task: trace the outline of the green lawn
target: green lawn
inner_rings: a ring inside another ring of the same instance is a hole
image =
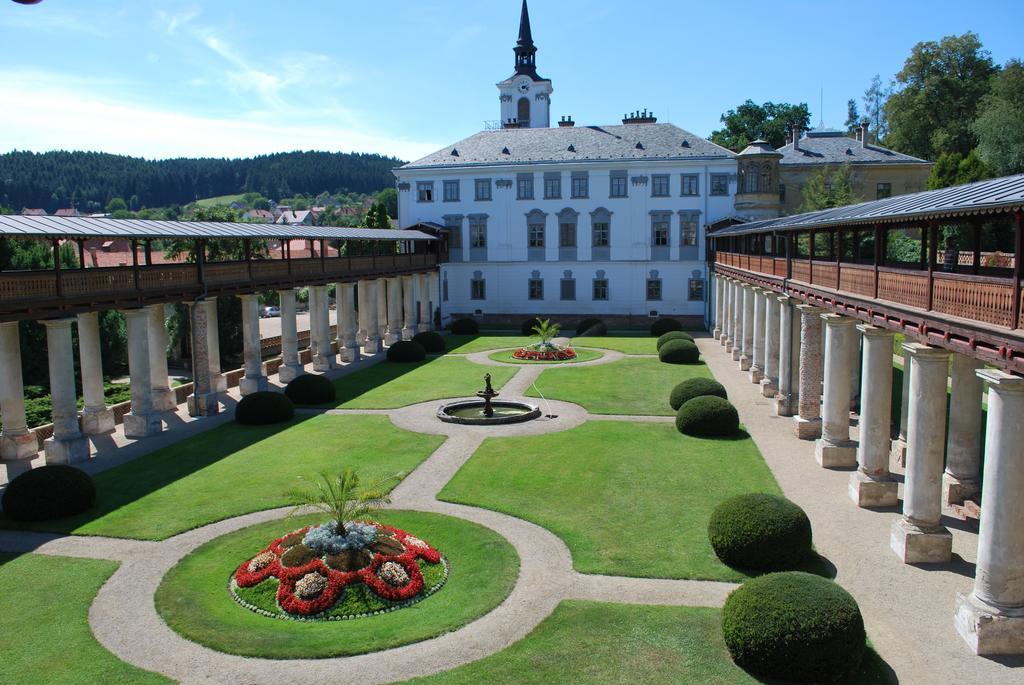
[[[536,341],[535,337],[516,335],[450,335],[446,336],[447,351],[459,354],[466,354],[504,348],[524,346]],[[575,337],[571,340],[576,344],[587,347],[616,350],[628,354],[656,354],[656,338],[648,336],[610,336],[606,337]]]
[[[167,574],[156,593],[156,608],[171,627],[189,640],[229,653],[272,658],[317,658],[357,654],[385,649],[426,639],[455,629],[490,611],[509,595],[518,577],[518,558],[512,546],[495,532],[471,522],[435,514],[400,511],[382,511],[377,519],[426,539],[447,557],[452,567],[447,583],[437,593],[409,607],[381,615],[332,622],[301,622],[264,617],[240,606],[229,595],[227,579],[234,570],[273,539],[299,527],[323,520],[323,516],[307,516],[261,524],[212,540],[186,557]]]
[[[103,583],[116,571],[118,564],[112,561],[47,556],[31,554],[18,556],[0,552],[0,594],[5,598],[0,613],[0,649],[4,654],[0,680],[21,685],[125,683],[172,683],[169,679],[137,668],[121,661],[101,646],[92,635],[88,623],[89,607]]]
[[[483,366],[458,357],[434,357],[424,362],[408,364],[383,362],[334,381],[337,394],[336,407],[348,409],[383,409],[396,408],[436,399],[471,396],[484,387],[484,374],[491,373],[493,388],[500,389],[515,373],[517,369],[510,367]]]
[[[576,369],[569,367],[546,370],[527,394],[536,397],[542,393],[544,397],[576,403],[597,414],[650,415],[675,415],[667,401],[672,388],[683,380],[694,377],[712,377],[705,364],[677,365],[663,363],[655,359],[625,359],[612,363]]]
[[[256,427],[231,423],[182,441],[95,476],[98,492],[97,506],[82,515],[34,525],[40,529],[80,534],[160,540],[199,526],[238,515],[288,504],[288,493],[302,484],[298,477],[312,477],[322,470],[336,471],[348,465],[370,476],[411,471],[440,445],[444,437],[413,433],[395,428],[385,416],[322,416],[299,418],[285,425]],[[2,519],[6,527],[14,523]]]
[[[501,351],[490,354],[489,358],[495,361],[507,363],[533,365],[548,365],[552,366],[565,365],[595,360],[604,356],[601,351],[581,348],[575,348],[577,355],[574,359],[562,361],[536,361],[516,359],[512,355],[512,351],[508,350]]]
[[[566,542],[572,553],[574,566],[579,572],[640,577],[682,578],[739,581],[748,576],[722,564],[713,553],[705,533],[712,509],[731,495],[752,492],[781,493],[752,440],[745,437],[730,440],[690,438],[680,435],[672,424],[593,421],[568,431],[548,435],[510,438],[488,438],[438,495],[441,499],[500,511],[542,525]]]
[[[200,199],[195,203],[201,207],[227,206],[234,202],[238,202],[242,200],[243,196],[242,194],[231,194]]]

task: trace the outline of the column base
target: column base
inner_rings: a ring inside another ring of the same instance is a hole
[[[916,524],[904,517],[893,522],[891,528],[890,543],[893,550],[905,564],[948,563],[951,558],[952,536],[947,529],[939,525],[923,527]]]
[[[35,457],[39,450],[38,440],[35,434],[31,432],[26,432],[22,434],[11,435],[6,433],[0,435],[0,458],[7,460],[29,459]]]
[[[747,372],[751,370],[752,364],[752,360],[749,356],[745,355],[740,355],[738,359],[739,364],[741,372]]]
[[[401,331],[395,332],[393,333],[389,331],[384,337],[385,345],[390,346],[403,339]]]
[[[751,383],[756,384],[760,384],[763,379],[764,379],[763,370],[756,366],[757,365],[752,365],[750,369],[749,376]]]
[[[721,346],[728,348],[727,349],[728,352],[731,349],[729,344],[729,340],[727,335],[723,334],[719,340]]]
[[[258,392],[267,391],[269,387],[268,378],[265,376],[258,376],[254,377],[244,377],[239,381],[240,392],[243,397]]]
[[[765,377],[760,381],[762,396],[766,398],[774,398],[778,391],[777,382],[771,378]]]
[[[315,372],[322,373],[336,369],[336,361],[333,355],[327,356],[317,354],[312,357],[313,369]]]
[[[741,352],[740,348],[734,344],[731,351],[732,360],[737,362],[740,360]]]
[[[959,504],[963,504],[965,500],[975,498],[981,491],[981,484],[979,479],[962,479],[947,473],[943,473],[942,482],[942,501],[944,505]]]
[[[303,375],[304,371],[303,366],[297,362],[287,364],[282,364],[278,369],[279,382],[286,384],[290,382],[299,376]]]
[[[890,463],[898,464],[901,468],[906,466],[906,459],[907,445],[905,439],[895,439],[891,441],[890,458]]]
[[[212,392],[200,395],[192,394],[187,399],[187,406],[189,415],[193,417],[206,417],[215,415],[219,413],[219,404],[218,393]]]
[[[135,439],[149,437],[161,433],[163,429],[163,424],[160,417],[157,413],[139,414],[127,414],[123,417],[123,421],[125,437]],[[191,396],[189,400],[191,407]]]
[[[151,393],[155,411],[170,411],[175,410],[177,406],[176,395],[170,388],[154,388]]]
[[[781,394],[777,394],[775,397],[775,407],[776,415],[786,417],[797,415],[796,404],[796,400]]]
[[[432,324],[427,323],[421,323],[416,326],[416,332],[428,332],[433,330]]]
[[[381,339],[368,337],[367,338],[363,346],[363,353],[370,355],[377,354],[382,349]]]
[[[113,409],[104,407],[104,408],[95,410],[85,409],[82,414],[80,423],[82,433],[86,435],[96,435],[105,434],[113,431],[116,425],[116,421]]]
[[[90,458],[90,446],[87,438],[82,436],[66,439],[48,438],[44,442],[45,463],[50,464],[68,464],[86,461]]]
[[[987,604],[971,594],[957,593],[954,622],[957,631],[977,655],[1001,655],[1024,654],[1024,608],[1010,609],[1001,609]]]
[[[411,340],[416,333],[414,326],[407,326],[402,328],[401,332],[401,336],[403,340]]]
[[[360,352],[358,347],[354,343],[352,344],[346,345],[339,348],[339,354],[341,362],[350,363],[358,362],[360,359]]]
[[[227,391],[227,379],[221,374],[214,374],[211,378],[211,386],[212,392],[222,393]]]
[[[848,491],[851,498],[858,507],[865,508],[883,508],[896,506],[898,502],[898,483],[889,479],[882,480],[874,478],[863,472],[859,471],[850,475]]]
[[[835,442],[823,438],[816,441],[815,458],[818,464],[824,468],[848,468],[856,466],[856,443],[850,440]]]
[[[820,438],[822,431],[822,420],[819,418],[806,419],[796,415],[794,418],[794,429],[796,437],[803,440],[810,440]]]
[[[718,340],[721,336],[721,330],[720,328],[716,326],[713,330],[712,335],[713,339]]]

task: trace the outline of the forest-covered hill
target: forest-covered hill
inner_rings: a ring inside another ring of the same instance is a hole
[[[15,151],[0,155],[0,204],[19,212],[23,207],[44,208],[49,212],[73,205],[83,212],[101,211],[112,198],[121,197],[134,209],[184,204],[200,198],[247,192],[258,192],[269,198],[281,198],[303,193],[315,195],[323,191],[372,193],[394,186],[391,170],[403,162],[395,158],[363,153],[297,152],[279,153],[243,159],[188,158],[153,160],[104,153],[56,151],[41,153]]]

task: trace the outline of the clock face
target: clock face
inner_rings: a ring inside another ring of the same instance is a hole
[[[523,93],[527,93],[529,91],[530,87],[529,83],[524,81],[519,84],[518,87],[519,92]]]

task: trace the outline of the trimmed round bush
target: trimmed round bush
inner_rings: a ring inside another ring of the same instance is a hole
[[[445,350],[446,346],[444,337],[438,333],[433,331],[424,331],[413,336],[412,341],[421,345],[428,354],[443,354]]]
[[[535,317],[526,320],[521,325],[520,331],[523,336],[531,336],[535,335],[533,328],[540,325],[540,320]]]
[[[96,489],[92,477],[79,469],[64,464],[51,464],[34,468],[19,475],[8,484],[0,501],[4,514],[12,520],[23,521],[45,521],[79,514],[93,506],[96,498]]]
[[[686,435],[697,437],[717,437],[728,436],[736,433],[739,427],[739,419],[737,410],[728,400],[715,396],[699,396],[684,403],[677,412],[676,425],[678,431]]]
[[[830,683],[848,678],[858,670],[866,649],[866,635],[859,607],[851,595],[831,580],[801,572],[773,573],[750,580],[729,595],[723,609],[723,630],[725,642],[734,661],[750,673],[761,678],[812,683]]]
[[[672,364],[687,364],[699,362],[700,353],[696,345],[693,341],[681,339],[667,341],[658,351],[660,361]]]
[[[474,335],[479,333],[479,325],[475,319],[466,317],[454,320],[450,325],[450,329],[453,334],[464,335]]]
[[[798,568],[809,559],[812,553],[812,529],[808,517],[798,505],[782,497],[760,493],[748,493],[725,500],[713,510],[708,527],[708,537],[713,549],[721,561],[730,566],[763,571],[778,571]]]
[[[608,335],[608,327],[601,319],[591,318],[580,321],[576,329],[576,335],[593,337],[604,336]]]
[[[268,391],[262,391],[250,394],[242,398],[236,406],[235,417],[236,422],[246,425],[266,425],[288,421],[294,417],[294,405],[287,395],[278,392]]]
[[[694,339],[692,335],[683,331],[671,331],[658,337],[656,344],[656,347],[659,351],[667,343],[672,340],[687,340],[693,343]]]
[[[411,341],[399,341],[391,345],[387,351],[386,357],[388,362],[407,363],[411,363],[424,361],[426,357],[426,351],[423,346],[417,342]]]
[[[700,377],[685,380],[675,386],[670,394],[670,405],[672,409],[678,411],[681,406],[691,399],[701,396],[717,396],[728,400],[727,392],[722,384],[712,379]]]
[[[336,391],[334,385],[330,380],[323,376],[311,374],[304,374],[293,379],[285,388],[285,394],[295,405],[315,405],[328,403],[336,401]]]
[[[682,323],[675,319],[667,318],[659,318],[651,324],[650,331],[652,336],[659,337],[664,334],[671,331],[682,331],[683,327]]]

